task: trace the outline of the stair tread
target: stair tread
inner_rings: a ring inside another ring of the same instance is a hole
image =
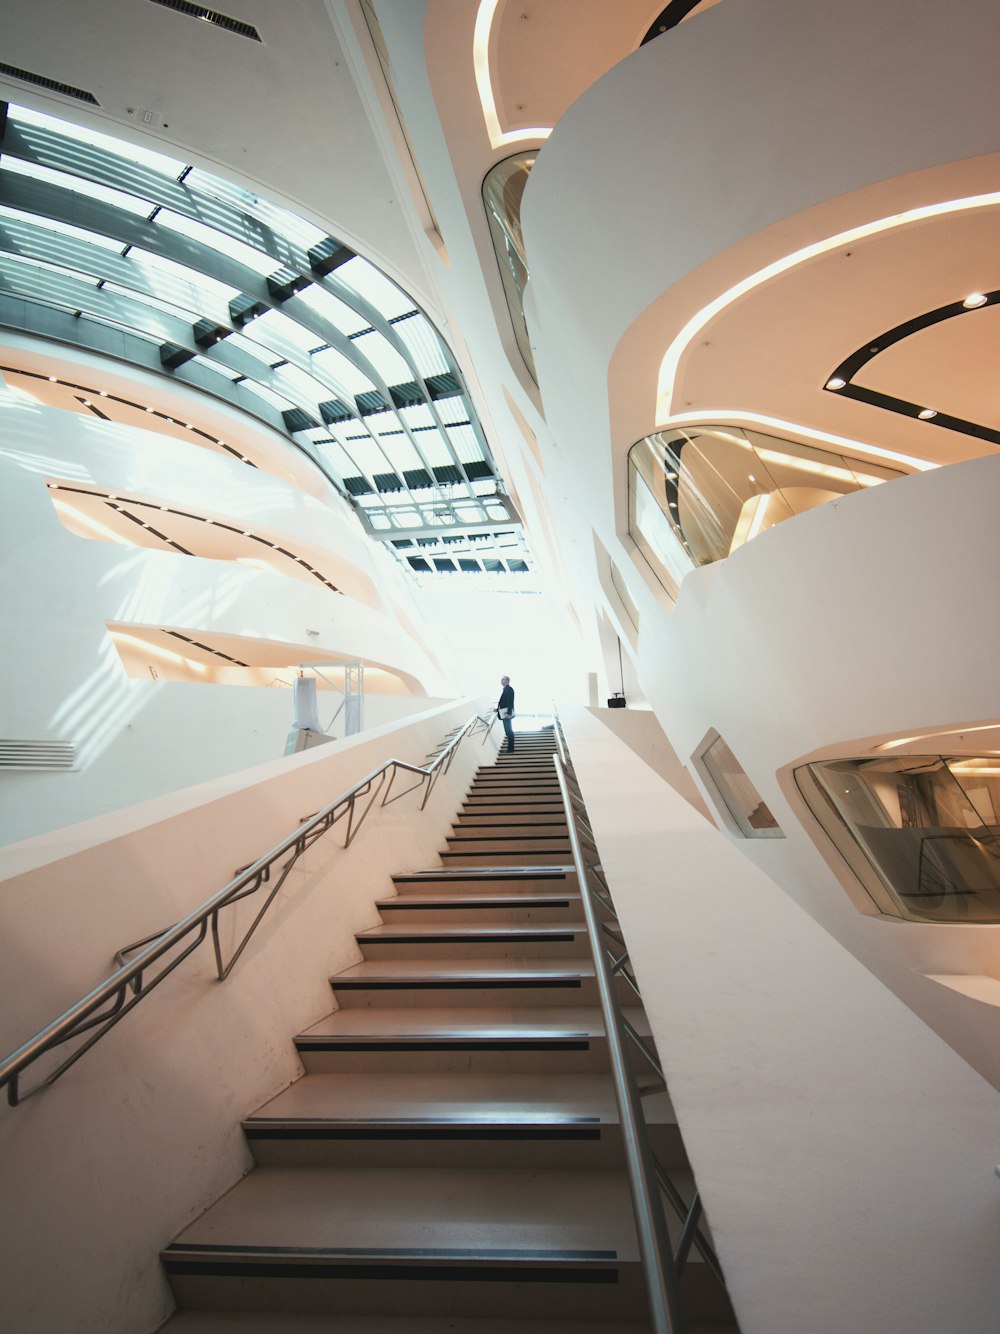
[[[416,883],[421,881],[445,879],[449,881],[473,880],[535,878],[554,880],[565,879],[576,872],[573,865],[547,865],[539,867],[515,867],[509,866],[487,867],[441,867],[395,874],[391,877],[393,882]]]
[[[453,893],[445,895],[429,895],[411,894],[386,898],[376,901],[375,906],[380,911],[388,911],[427,907],[435,907],[460,909],[464,907],[481,908],[523,908],[565,906],[579,906],[581,896],[577,893],[503,894],[484,891],[479,893]]]
[[[213,1311],[178,1311],[162,1328],[161,1334],[584,1334],[588,1326],[602,1334],[649,1334],[649,1325],[642,1323],[601,1321],[600,1326],[581,1325],[580,1321],[464,1318],[460,1317],[325,1316]],[[689,1326],[689,1334],[732,1334],[735,1325],[703,1327]]]
[[[418,923],[403,925],[381,925],[356,933],[356,938],[360,944],[375,941],[404,939],[414,941],[425,939],[459,941],[465,939],[516,940],[527,935],[534,937],[559,937],[572,934],[578,935],[587,931],[583,921],[563,923],[542,922],[535,924],[481,924]]]
[[[307,1074],[247,1118],[246,1125],[293,1119],[497,1125],[556,1125],[583,1120],[617,1126],[618,1116],[610,1075],[602,1072],[569,1072],[557,1076],[512,1072],[507,1073],[359,1074]],[[672,1124],[676,1121],[665,1092],[645,1097],[644,1106],[649,1123]]]
[[[604,1038],[604,1027],[599,1008],[589,1006],[548,1007],[539,1017],[519,1013],[511,1007],[454,1007],[439,1007],[368,1009],[341,1009],[332,1012],[300,1034],[296,1040],[305,1042],[345,1038],[378,1040],[437,1038],[447,1040],[564,1039],[568,1037]],[[648,1021],[640,1009],[625,1006],[623,1012],[641,1034],[649,1035]]]
[[[467,978],[479,980],[513,978],[526,979],[577,978],[588,979],[594,976],[593,964],[587,959],[548,960],[543,958],[524,960],[500,960],[487,958],[465,959],[425,959],[402,958],[398,959],[365,960],[331,976],[330,982],[335,989],[340,982],[382,979],[400,980],[435,977],[445,980]]]
[[[475,1263],[515,1259],[524,1263],[582,1263],[586,1257],[634,1262],[638,1257],[627,1178],[623,1171],[554,1169],[261,1167],[253,1171],[181,1233],[164,1254],[182,1257],[195,1249],[287,1248],[322,1255],[390,1261],[403,1257]]]

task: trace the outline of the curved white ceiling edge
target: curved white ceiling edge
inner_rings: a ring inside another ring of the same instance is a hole
[[[500,0],[480,0],[476,18],[473,47],[473,65],[478,94],[491,147],[495,149],[509,144],[548,138],[553,127],[540,127],[504,132],[499,121],[489,67],[489,53],[493,22]]]
[[[669,415],[680,361],[693,339],[711,319],[748,292],[799,265],[836,249],[876,234],[948,214],[1000,205],[1000,191],[985,194],[964,197],[922,206],[851,228],[798,249],[749,275],[714,299],[691,317],[671,342],[661,362],[657,383],[656,412],[657,430],[679,420]]]

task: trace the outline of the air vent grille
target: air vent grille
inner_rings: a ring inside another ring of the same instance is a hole
[[[41,75],[0,62],[0,74],[26,82],[38,87],[97,106],[101,105],[92,93],[60,82]]]
[[[249,24],[187,0],[150,0],[154,3],[208,23],[233,33],[258,42],[262,40],[257,29]]]
[[[0,771],[52,771],[73,769],[75,762],[75,747],[73,743],[57,741],[0,739]]]

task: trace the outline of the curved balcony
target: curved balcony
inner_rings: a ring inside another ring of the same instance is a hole
[[[724,559],[742,545],[781,522],[850,493],[879,484],[904,474],[867,461],[737,427],[702,426],[657,432],[636,443],[629,452],[629,530],[663,587],[675,597],[681,581],[692,568]]]
[[[906,754],[842,759],[809,764],[795,771],[797,784],[811,810],[866,889],[878,912],[918,922],[1000,923],[1000,755],[950,757]]]
[[[517,154],[499,163],[487,173],[482,185],[482,194],[517,346],[533,380],[537,379],[523,305],[529,274],[521,223],[521,205],[524,190],[537,155],[536,150]]]

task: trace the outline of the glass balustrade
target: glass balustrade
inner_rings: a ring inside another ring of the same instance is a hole
[[[660,431],[639,441],[629,452],[630,533],[666,590],[674,597],[685,574],[695,567],[721,560],[755,537],[786,520],[849,493],[870,487],[903,474],[876,464],[742,428],[706,426]]]
[[[483,183],[482,192],[492,239],[498,262],[516,341],[522,357],[533,379],[537,380],[523,308],[523,299],[529,276],[520,219],[523,192],[536,157],[535,151],[515,155],[496,165],[487,175]]]
[[[808,806],[861,880],[879,911],[917,922],[1000,923],[1000,756],[955,756],[897,755],[832,760],[803,766],[794,775]]]

